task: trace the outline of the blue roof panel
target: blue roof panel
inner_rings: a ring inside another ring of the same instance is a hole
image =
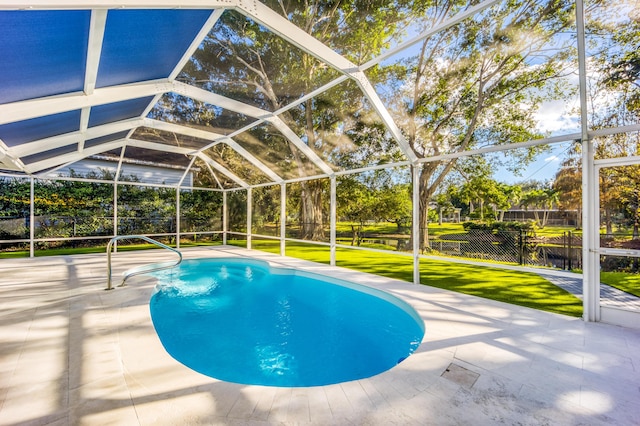
[[[79,130],[81,110],[75,110],[67,112],[16,122],[0,125],[0,137],[6,145],[10,147],[38,140]]]
[[[111,10],[108,12],[96,87],[102,87],[165,78],[169,76],[212,12],[211,10]]]
[[[72,144],[56,148],[48,151],[41,152],[20,158],[26,164],[30,164],[41,161],[49,159],[53,157],[71,153],[77,151],[78,147],[77,143]]]
[[[0,104],[78,91],[83,90],[91,11],[0,11],[0,80]]]
[[[128,135],[129,131],[120,132],[92,139],[86,140],[84,144],[85,149],[121,139],[124,139]]]
[[[141,116],[144,111],[153,99],[153,96],[150,97],[140,98],[92,107],[89,119],[89,127],[99,126],[100,125]]]

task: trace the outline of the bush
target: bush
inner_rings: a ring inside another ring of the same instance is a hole
[[[462,224],[464,230],[468,232],[473,230],[477,230],[494,233],[502,231],[520,231],[531,232],[535,230],[534,222],[493,222],[489,223],[479,222],[473,222],[469,221]]]

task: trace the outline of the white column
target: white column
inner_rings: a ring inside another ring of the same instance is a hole
[[[412,176],[412,240],[413,262],[413,280],[414,284],[420,284],[420,259],[419,255],[420,251],[420,222],[419,193],[420,195],[419,187],[420,171],[423,165],[419,164],[415,164],[411,166]]]
[[[286,208],[286,183],[281,183],[281,189],[280,212],[280,255],[285,257],[286,251],[286,240],[285,242],[286,234],[286,219],[287,215]]]
[[[34,179],[32,176],[30,179],[30,225],[29,229],[30,235],[29,240],[30,238],[29,246],[30,244],[30,257],[34,257],[35,253],[34,241],[35,235],[35,208],[34,203],[35,197],[34,192],[35,190]]]
[[[331,184],[330,189],[330,265],[335,267],[336,263],[336,237],[337,215],[337,184],[335,176],[331,176],[330,180]]]
[[[600,259],[598,254],[599,246],[599,186],[597,182],[598,177],[595,171],[593,142],[589,140],[588,127],[586,60],[584,7],[583,0],[576,0],[576,14],[580,101],[581,115],[582,167],[582,209],[583,245],[582,249],[583,257],[583,320],[588,321],[600,321],[600,279],[599,275]]]
[[[252,231],[252,188],[248,187],[247,190],[247,223],[246,228],[247,226],[246,234],[247,238],[246,243],[246,248],[251,249],[252,243],[251,239]]]
[[[177,187],[176,190],[176,248],[180,249],[180,191],[180,187]]]
[[[117,181],[114,181],[113,186],[113,237],[116,237],[118,234],[118,188]],[[113,252],[117,252],[117,241],[115,241],[113,245]]]
[[[224,191],[223,194],[222,218],[222,223],[223,245],[227,245],[228,220],[227,197],[227,191]]]

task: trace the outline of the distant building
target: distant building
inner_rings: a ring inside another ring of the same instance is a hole
[[[122,162],[119,180],[130,180],[130,176],[135,176],[139,182],[153,184],[177,185],[180,181],[188,168],[181,166],[164,164],[146,161],[134,160],[125,158]],[[72,175],[79,177],[84,177],[88,175],[92,172],[101,175],[107,172],[112,175],[116,173],[119,160],[117,157],[105,156],[91,156],[55,170],[44,175],[46,177],[68,177]],[[189,171],[181,186],[189,187],[193,186],[193,172]]]
[[[504,211],[503,221],[508,222],[522,222],[537,221],[545,215],[547,216],[546,224],[550,225],[571,226],[577,226],[579,222],[578,210],[548,210],[540,209],[518,210],[514,209]]]

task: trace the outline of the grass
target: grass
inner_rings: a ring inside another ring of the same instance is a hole
[[[426,259],[421,259],[420,264],[421,283],[427,285],[489,299],[551,312],[578,317],[582,316],[582,303],[578,298],[536,274],[509,270]],[[338,266],[411,282],[413,278],[413,261],[410,256],[406,256],[342,248],[338,248],[336,254],[336,262]],[[286,255],[307,260],[328,264],[330,257],[329,247],[300,243],[287,243]],[[252,248],[279,254],[279,245],[271,241],[253,241]]]
[[[601,272],[601,282],[617,288],[633,295],[640,297],[640,274],[627,273],[623,272]]]

